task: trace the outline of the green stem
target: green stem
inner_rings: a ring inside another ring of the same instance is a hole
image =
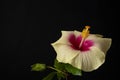
[[[67,75],[66,73],[60,70],[50,66],[48,66],[46,67],[54,70],[60,73],[64,73],[62,74]]]
[[[60,70],[50,66],[47,66],[47,68],[54,70],[65,75],[65,79],[68,80],[68,77],[67,79],[68,75],[68,74]]]

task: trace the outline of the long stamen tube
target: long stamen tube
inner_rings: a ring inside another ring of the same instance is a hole
[[[79,46],[80,49],[82,45],[86,37],[87,39],[88,36],[90,31],[89,30],[90,26],[85,26],[85,27],[82,32],[81,34],[82,38],[81,42]]]

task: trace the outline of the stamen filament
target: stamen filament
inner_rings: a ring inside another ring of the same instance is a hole
[[[80,49],[83,43],[84,39],[83,37],[79,46]]]
[[[90,26],[85,26],[85,30],[84,28],[81,34],[82,38],[81,42],[79,46],[80,49],[84,41],[88,36],[89,34],[89,30]]]

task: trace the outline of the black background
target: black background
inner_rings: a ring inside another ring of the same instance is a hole
[[[118,31],[117,18],[117,13],[118,9],[117,2],[113,1],[97,0],[82,0],[78,1],[66,0],[54,0],[56,1],[50,0],[46,0],[42,1],[42,0],[37,1],[33,0],[32,1],[26,0],[11,1],[11,0],[7,1],[3,0],[2,3],[1,14],[2,12],[1,19],[2,19],[1,30],[3,37],[1,35],[2,45],[2,49],[0,55],[0,62],[1,66],[0,70],[1,76],[4,78],[0,80],[4,80],[8,79],[13,80],[40,80],[49,73],[49,71],[37,72],[32,72],[30,66],[35,63],[39,62],[43,63],[47,63],[47,65],[52,65],[54,60],[56,56],[55,52],[50,44],[51,43],[57,40],[61,35],[61,30],[77,30],[81,31],[84,27],[86,25],[92,26],[91,27],[91,33],[96,33],[104,35],[105,37],[109,37],[112,38],[112,44],[106,56],[106,61],[100,68],[95,71],[89,73],[83,72],[83,76],[81,77],[75,77],[71,80],[77,80],[75,79],[79,78],[79,80],[116,80],[118,76],[118,67],[119,59],[118,61],[119,54],[118,49],[119,51],[118,41],[119,35]]]

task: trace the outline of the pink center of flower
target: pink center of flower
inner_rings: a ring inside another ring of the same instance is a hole
[[[83,43],[82,40],[82,36],[78,36],[77,38],[74,34],[71,34],[69,38],[69,42],[71,43],[71,47],[76,50],[84,51],[88,51],[89,50],[92,45],[93,47],[93,41],[91,40],[84,40]],[[81,44],[81,41],[82,43],[82,44],[80,48],[80,46],[79,45]]]

